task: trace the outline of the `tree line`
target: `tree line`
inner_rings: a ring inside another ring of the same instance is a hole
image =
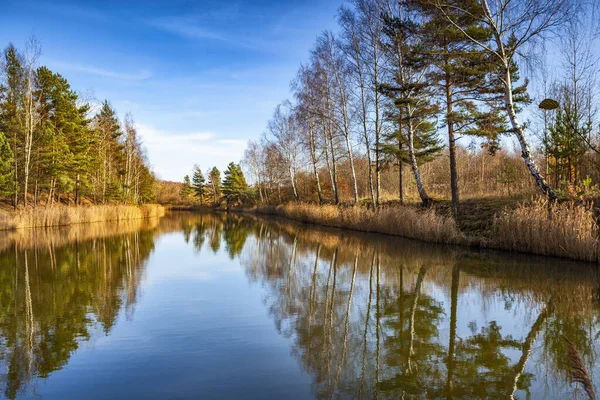
[[[246,181],[244,174],[240,165],[233,162],[228,164],[223,174],[223,178],[221,178],[221,173],[216,166],[209,169],[206,173],[206,179],[200,167],[195,165],[191,180],[189,175],[185,175],[180,191],[180,198],[185,202],[195,202],[199,201],[200,205],[207,203],[217,204],[224,203],[229,206],[237,206],[253,202],[254,193]]]
[[[81,204],[83,199],[97,203],[117,202],[135,204],[147,202],[153,199],[153,187],[155,179],[131,115],[127,114],[123,121],[119,120],[116,112],[106,99],[100,106],[98,111],[93,111],[93,104],[73,90],[65,77],[39,64],[41,52],[40,44],[32,37],[22,51],[10,43],[2,53],[0,88],[0,197],[9,198],[14,208],[41,205],[51,206],[56,203]]]
[[[260,140],[249,142],[242,164],[254,182],[256,200],[265,203],[281,201],[282,186],[287,200],[341,203],[346,193],[354,204],[366,197],[374,206],[381,204],[385,196],[383,175],[396,170],[399,201],[405,201],[406,167],[410,172],[410,184],[424,205],[431,204],[434,183],[444,180],[442,193],[449,192],[454,214],[458,213],[461,195],[471,183],[462,166],[482,159],[481,174],[490,195],[500,188],[511,188],[521,178],[530,189],[535,185],[540,193],[551,200],[593,188],[600,174],[597,156],[600,136],[597,109],[599,53],[594,47],[600,33],[595,2],[555,0],[399,0],[349,0],[338,11],[339,33],[325,32],[319,35],[307,61],[301,65],[291,84],[293,100],[286,100],[277,106]],[[486,170],[485,155],[503,154],[502,161],[493,163],[493,171]],[[435,160],[438,173],[423,179],[423,168]],[[502,148],[504,137],[512,138],[516,146],[513,153]],[[521,76],[535,67],[530,75],[537,78],[533,90],[529,80]],[[551,44],[558,50],[555,55],[540,52]],[[554,107],[536,106],[546,97]]]

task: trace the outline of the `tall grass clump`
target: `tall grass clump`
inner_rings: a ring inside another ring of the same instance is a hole
[[[83,223],[110,221],[122,221],[136,219],[152,218],[163,216],[165,212],[163,207],[159,205],[146,205],[138,206],[116,205],[101,205],[82,207],[65,206],[61,206],[29,208],[19,210],[13,213],[5,213],[0,214],[0,230],[45,227],[62,226]]]
[[[559,203],[549,204],[545,201],[537,201],[530,205],[522,205],[512,210],[507,210],[496,216],[493,223],[492,232],[492,245],[505,249],[543,255],[564,257],[587,261],[598,261],[598,251],[600,243],[598,237],[598,226],[591,206],[583,206],[571,203]]]
[[[318,205],[303,203],[289,203],[275,207],[259,207],[255,211],[259,213],[273,214],[297,221],[325,226],[351,229],[359,231],[380,233],[406,237],[429,242],[456,244],[461,243],[463,239],[455,222],[452,218],[437,214],[433,209],[422,210],[415,207],[403,206],[388,207],[376,211],[357,206],[345,207],[330,205]]]

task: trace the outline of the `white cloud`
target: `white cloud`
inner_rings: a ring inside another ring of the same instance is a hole
[[[116,71],[88,65],[52,60],[47,63],[54,68],[60,70],[81,72],[98,76],[122,80],[139,81],[146,80],[152,77],[152,73],[147,70],[142,70],[132,73]]]
[[[150,161],[159,177],[166,180],[181,181],[186,174],[190,174],[193,167],[196,163],[204,170],[215,165],[222,170],[231,161],[238,162],[242,157],[247,144],[247,140],[224,138],[212,132],[202,132],[178,133],[157,129],[150,125],[141,123],[136,123],[140,135],[147,150]]]

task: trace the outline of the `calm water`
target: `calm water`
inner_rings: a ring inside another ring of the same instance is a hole
[[[220,214],[212,215],[178,213],[156,221],[133,221],[119,226],[98,224],[76,226],[65,230],[0,233],[0,398],[87,399],[168,399],[459,398],[585,398],[582,388],[570,383],[565,336],[573,342],[596,384],[600,383],[598,355],[600,281],[596,269],[583,264],[435,246],[394,238],[321,229],[278,220]]]

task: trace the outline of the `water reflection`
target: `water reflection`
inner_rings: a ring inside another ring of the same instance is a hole
[[[401,239],[318,228],[277,220],[225,214],[210,215],[179,213],[154,221],[76,226],[66,230],[16,232],[0,236],[0,389],[6,398],[34,396],[36,382],[65,367],[82,342],[89,340],[96,328],[109,336],[121,313],[135,321],[134,309],[144,283],[145,266],[163,234],[177,232],[196,252],[196,257],[206,258],[224,252],[232,264],[241,265],[251,284],[262,288],[265,303],[276,330],[292,344],[291,356],[312,379],[312,394],[318,398],[571,398],[584,396],[583,389],[570,383],[570,372],[565,361],[567,345],[563,335],[574,343],[594,381],[598,383],[598,297],[600,282],[595,268],[571,262],[474,251],[455,247],[439,247]]]
[[[444,248],[379,236],[350,234],[276,222],[258,222],[260,229],[252,248],[242,253],[241,260],[251,278],[270,288],[269,306],[277,328],[294,340],[294,353],[305,369],[314,375],[314,391],[317,397],[372,398],[572,398],[583,391],[569,383],[570,372],[565,361],[567,347],[563,335],[573,341],[596,381],[598,373],[596,363],[598,327],[597,296],[598,278],[595,270],[588,266],[564,261],[481,253],[455,248]]]

